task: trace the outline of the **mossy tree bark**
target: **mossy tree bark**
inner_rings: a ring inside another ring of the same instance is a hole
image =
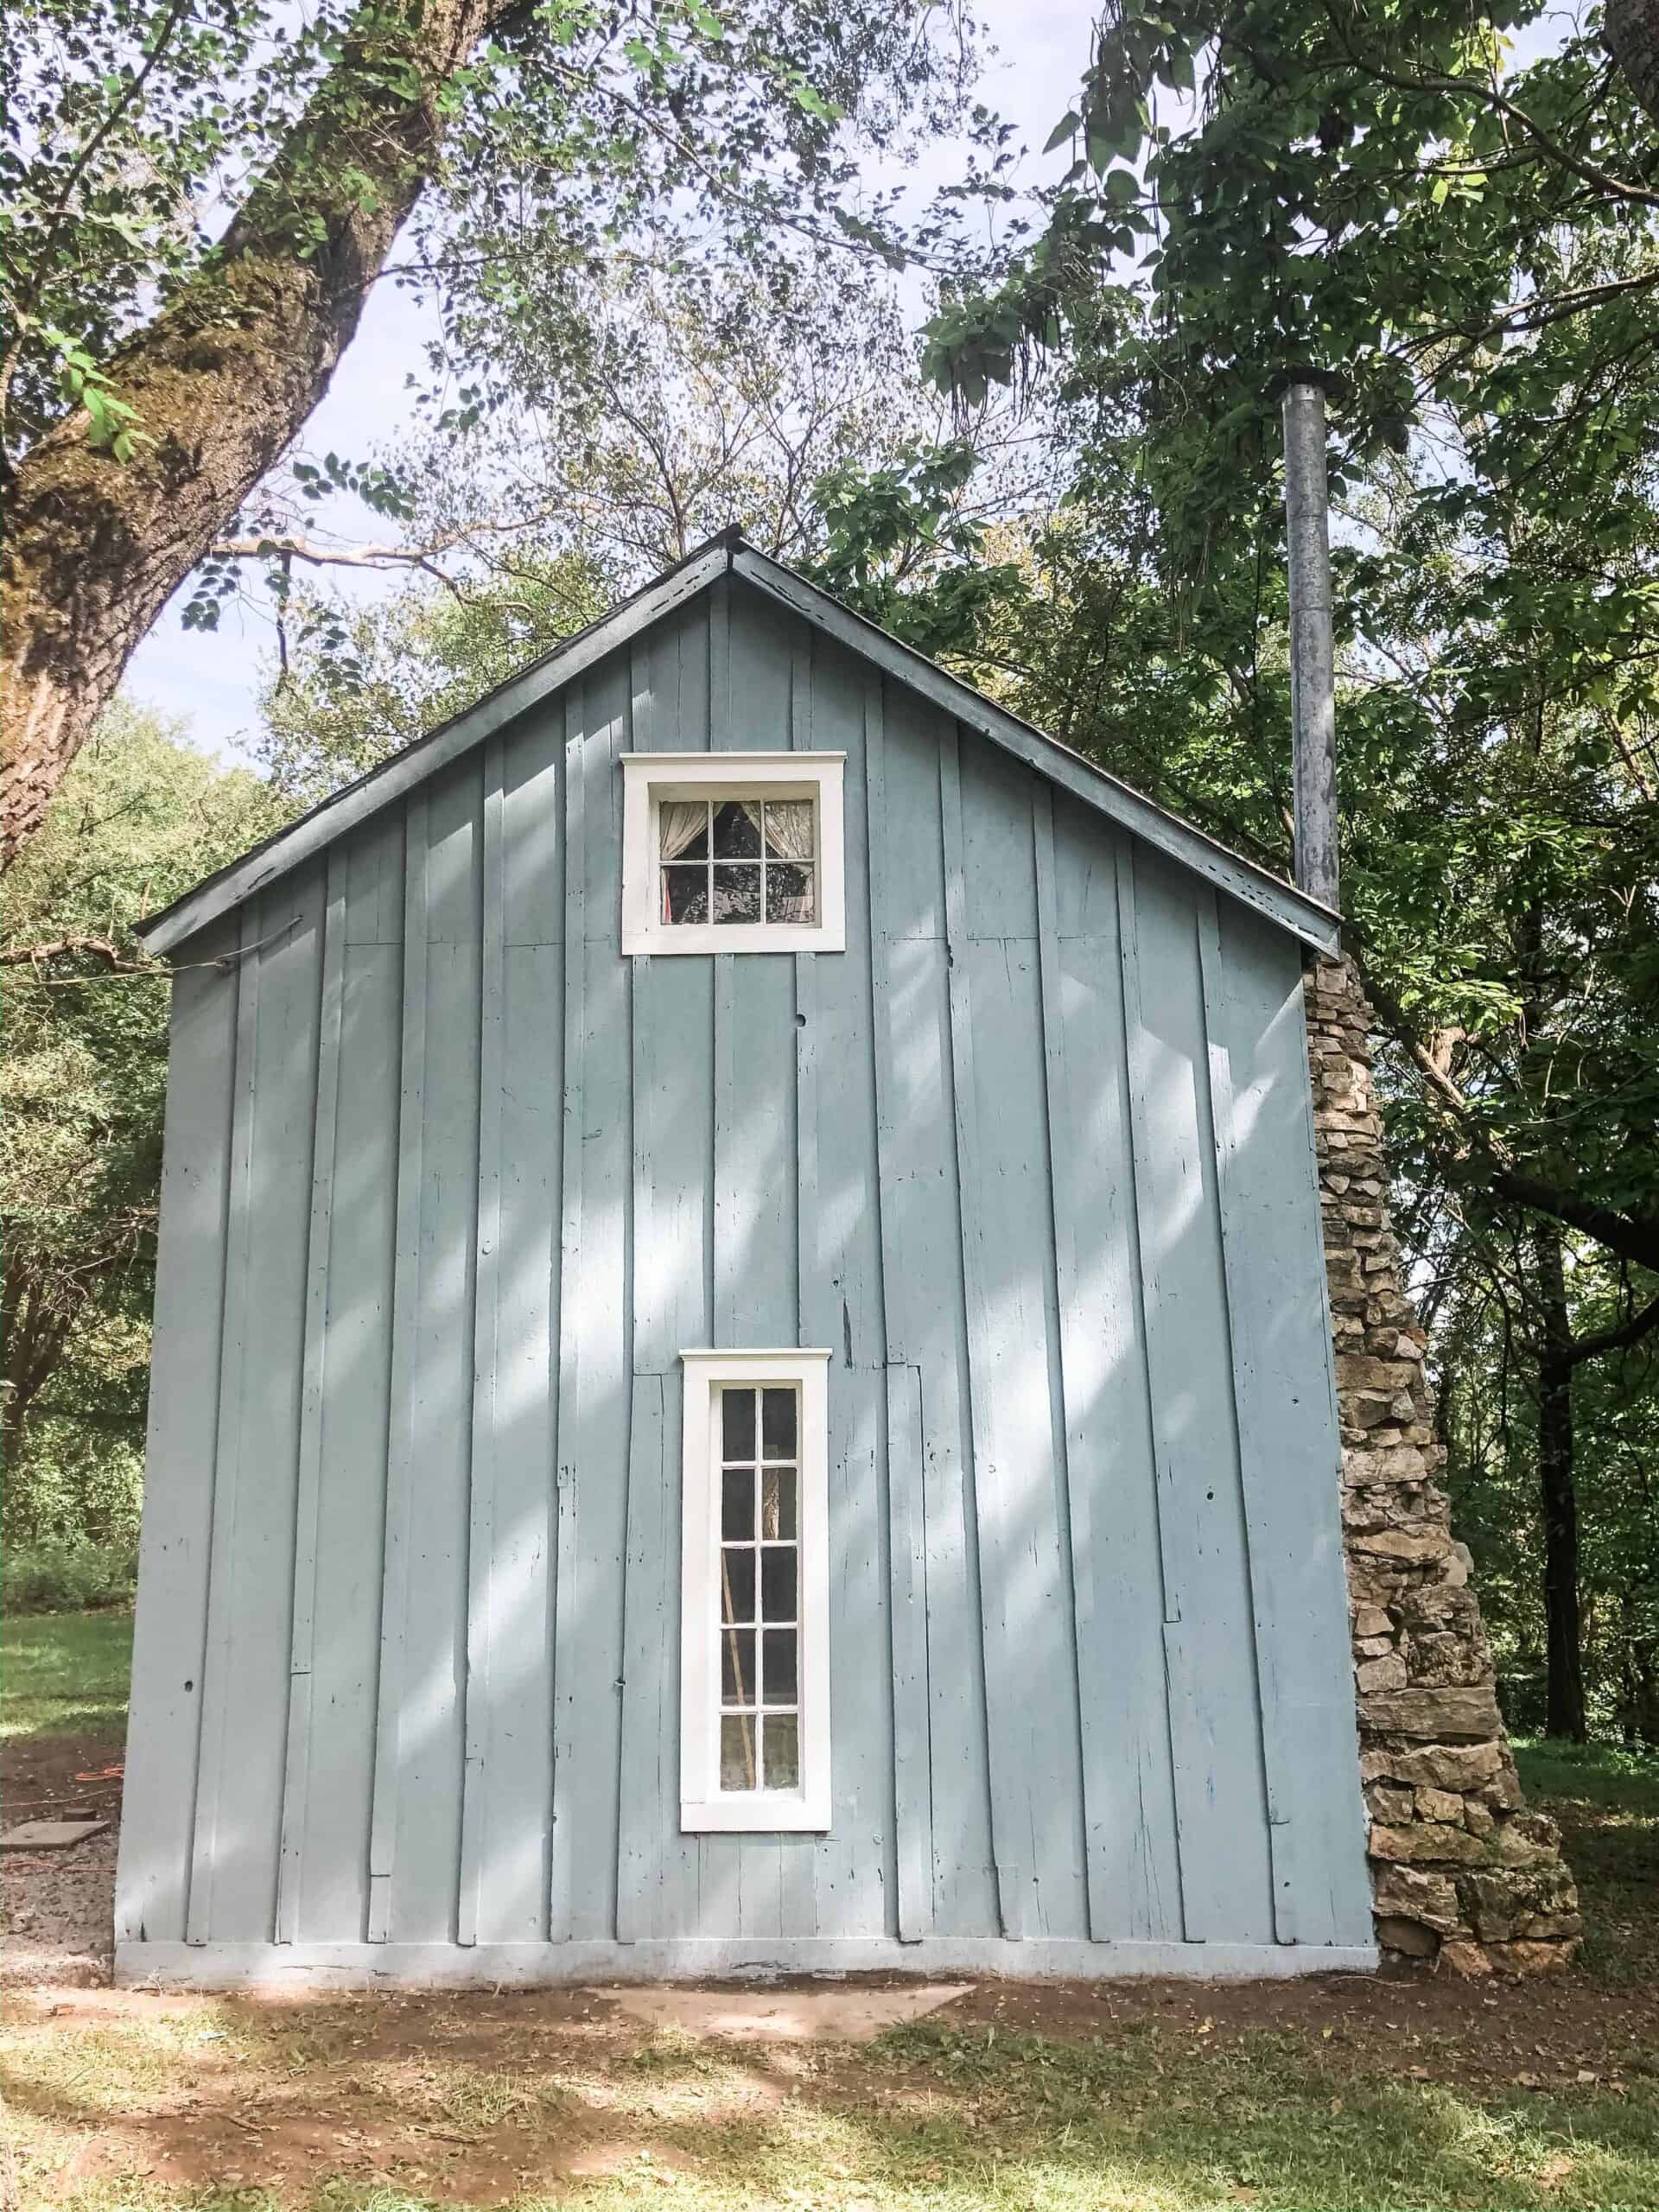
[[[0,575],[6,607],[0,706],[0,865],[7,864],[33,830],[153,620],[315,407],[358,324],[366,295],[435,162],[442,129],[438,95],[507,0],[405,0],[365,10],[340,60],[200,270],[110,364],[111,396],[133,409],[144,442],[124,463],[91,445],[84,411],[65,417],[24,456],[10,493]]]
[[[1611,54],[1649,117],[1659,124],[1659,0],[1606,0],[1604,14],[1604,41]]]

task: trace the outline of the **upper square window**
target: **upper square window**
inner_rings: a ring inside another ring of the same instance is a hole
[[[627,954],[838,950],[845,949],[842,753],[652,754],[624,755],[623,951]]]

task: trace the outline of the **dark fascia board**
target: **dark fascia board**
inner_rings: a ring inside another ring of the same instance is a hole
[[[1211,839],[1058,741],[997,706],[981,693],[788,569],[745,544],[734,550],[734,572],[994,743],[1176,861],[1294,933],[1317,951],[1334,956],[1340,948],[1340,917],[1286,881]]]
[[[551,695],[725,574],[735,575],[1147,843],[1325,955],[1339,950],[1339,917],[1293,887],[1207,837],[1062,744],[1015,716],[729,531],[714,540],[447,725],[423,738],[137,927],[137,933],[150,952],[164,955]]]

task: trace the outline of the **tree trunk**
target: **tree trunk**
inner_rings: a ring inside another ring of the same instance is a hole
[[[1659,124],[1659,0],[1605,0],[1603,37],[1607,49],[1649,117]]]
[[[436,95],[506,0],[402,0],[397,8],[365,9],[358,33],[203,269],[110,363],[112,395],[137,410],[144,442],[125,464],[87,444],[88,416],[79,411],[59,423],[22,460],[10,498],[0,574],[6,620],[0,700],[0,868],[30,835],[152,622],[316,406],[358,323],[366,293],[433,167],[442,125]],[[412,67],[419,94],[402,92]]]
[[[1583,1681],[1579,1584],[1580,1549],[1573,1462],[1574,1440],[1572,1394],[1574,1350],[1565,1283],[1560,1230],[1554,1222],[1540,1222],[1534,1230],[1541,1329],[1538,1363],[1538,1459],[1544,1532],[1543,1588],[1547,1645],[1547,1734],[1582,1743],[1586,1734]]]

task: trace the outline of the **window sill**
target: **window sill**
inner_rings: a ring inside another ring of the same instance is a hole
[[[683,1833],[728,1833],[828,1832],[831,1825],[829,1804],[798,1792],[744,1791],[702,1801],[682,1801],[680,1826]]]
[[[845,930],[823,924],[692,923],[636,929],[624,925],[622,951],[627,957],[709,956],[721,954],[845,952]]]

